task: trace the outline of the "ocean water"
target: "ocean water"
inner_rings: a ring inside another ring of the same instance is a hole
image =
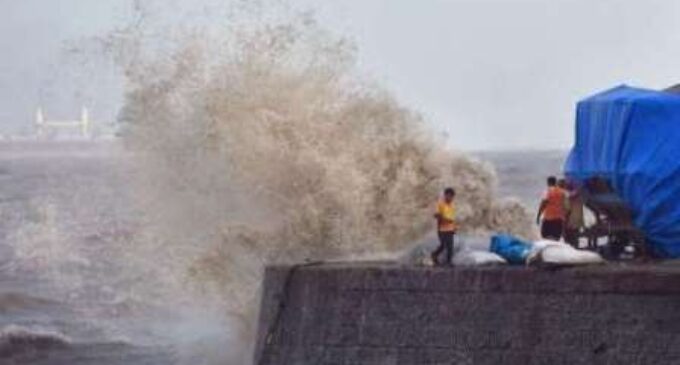
[[[498,185],[498,191],[500,195],[517,197],[534,212],[538,206],[539,200],[546,188],[546,178],[551,175],[560,176],[568,151],[556,150],[542,151],[480,152],[478,156],[493,163],[499,180]]]
[[[141,212],[136,211],[130,181],[134,171],[121,147],[111,143],[68,143],[36,144],[22,143],[0,145],[0,364],[185,364],[218,363],[229,356],[227,347],[210,348],[212,360],[206,361],[201,351],[186,352],[182,347],[186,342],[201,341],[188,335],[179,346],[176,336],[164,336],[162,323],[178,321],[176,314],[130,289],[146,278],[120,274],[127,269],[125,252],[143,228]],[[493,163],[497,171],[500,195],[518,197],[527,205],[533,207],[544,186],[545,175],[559,173],[564,156],[563,152],[522,151],[518,152],[484,152],[476,156]],[[214,337],[222,338],[217,328]]]
[[[71,144],[42,145],[21,143],[1,145],[0,154],[0,364],[150,364],[171,363],[172,354],[143,335],[139,329],[133,330],[131,324],[141,316],[148,317],[152,309],[130,301],[113,290],[118,265],[114,252],[120,249],[118,244],[128,238],[135,224],[127,193],[125,167],[109,145]]]

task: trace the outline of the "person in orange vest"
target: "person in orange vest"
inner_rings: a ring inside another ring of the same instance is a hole
[[[566,211],[565,202],[566,204],[566,194],[564,190],[557,186],[557,180],[554,176],[550,176],[547,180],[548,188],[541,201],[536,219],[537,224],[541,224],[541,236],[544,238],[559,241],[563,234]]]
[[[454,189],[449,187],[444,190],[443,197],[438,201],[434,216],[437,222],[437,228],[440,245],[438,247],[432,254],[432,260],[434,265],[439,265],[439,257],[443,251],[446,251],[446,264],[450,265],[452,262],[454,239],[457,227],[455,220],[456,209],[455,211],[454,199],[456,194]]]

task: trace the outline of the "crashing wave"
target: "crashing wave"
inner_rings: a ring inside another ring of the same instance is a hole
[[[179,41],[175,51],[155,57],[151,51],[138,48],[145,43],[134,38],[132,55],[123,60],[129,87],[121,115],[125,141],[137,164],[138,201],[147,225],[144,233],[130,245],[127,262],[157,284],[143,289],[159,300],[198,302],[197,307],[236,318],[244,338],[250,338],[262,268],[267,263],[343,257],[359,257],[370,253],[399,251],[433,229],[432,204],[444,186],[456,186],[461,230],[468,233],[498,231],[529,237],[535,234],[529,213],[519,202],[496,198],[496,178],[492,166],[450,149],[437,139],[419,114],[403,106],[386,91],[356,76],[353,44],[330,34],[308,17],[294,20],[255,22],[217,38],[195,34]],[[158,295],[164,287],[170,295]]]

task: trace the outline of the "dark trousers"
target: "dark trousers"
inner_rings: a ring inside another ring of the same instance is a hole
[[[543,238],[558,241],[560,240],[563,234],[563,220],[558,219],[556,220],[543,220],[541,227],[541,235]]]
[[[446,250],[446,263],[451,265],[453,253],[454,240],[455,232],[452,231],[446,232],[439,231],[438,233],[440,244],[438,248],[432,253],[432,257],[434,264],[438,264],[438,258],[442,252],[442,251]]]
[[[579,233],[580,233],[579,229],[569,228],[570,227],[565,227],[564,232],[564,240],[571,245],[576,248],[578,248],[579,242]]]

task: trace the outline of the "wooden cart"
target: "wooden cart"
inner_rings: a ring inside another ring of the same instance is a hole
[[[583,236],[588,240],[588,248],[599,251],[608,258],[619,258],[626,246],[632,246],[636,256],[646,256],[645,243],[645,234],[635,226],[632,211],[624,201],[615,193],[606,179],[596,177],[586,181],[580,189],[581,194],[585,207],[590,210],[595,218],[595,222],[583,230]],[[600,247],[600,240],[604,239],[605,245]]]

